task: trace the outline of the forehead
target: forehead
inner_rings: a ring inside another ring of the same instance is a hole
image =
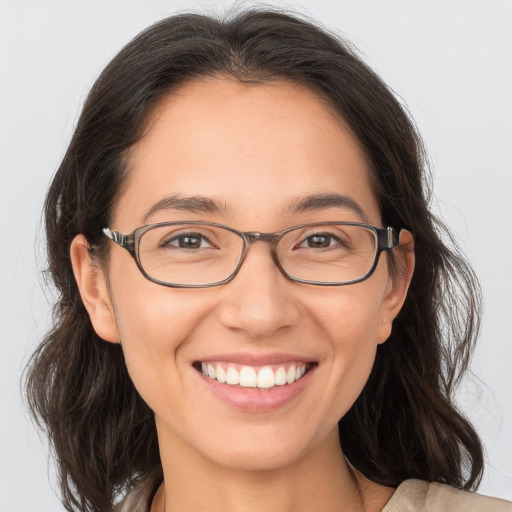
[[[379,213],[375,196],[370,185],[369,166],[362,148],[351,132],[320,97],[305,87],[285,81],[277,81],[260,84],[244,84],[228,79],[210,78],[188,83],[163,98],[152,113],[144,137],[132,148],[127,182],[114,215],[115,222],[132,229],[141,224],[145,214],[156,203],[167,196],[197,196],[210,198],[225,206],[226,213],[242,224],[252,220],[270,221],[271,215],[286,210],[286,206],[312,195],[345,194],[358,202],[370,220],[378,224]],[[267,229],[260,225],[257,230]]]

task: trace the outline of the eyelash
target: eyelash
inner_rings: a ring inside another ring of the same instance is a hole
[[[305,245],[310,240],[315,237],[321,237],[329,239],[329,246],[320,248],[330,248],[338,245],[346,248],[350,245],[348,241],[341,238],[332,233],[324,233],[320,232],[318,233],[312,233],[307,235],[302,241],[297,244],[298,247],[305,247],[304,243]]]
[[[172,235],[171,237],[166,239],[161,242],[161,247],[173,247],[181,249],[186,249],[188,248],[180,245],[179,240],[185,238],[192,238],[192,239],[196,238],[200,240],[200,247],[193,247],[193,249],[199,249],[203,248],[203,242],[207,242],[210,247],[214,247],[210,240],[206,236],[199,233],[195,233],[191,232],[192,233],[181,233],[176,235]],[[171,243],[177,241],[178,241],[177,246]]]

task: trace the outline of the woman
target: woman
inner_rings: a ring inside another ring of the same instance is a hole
[[[154,25],[125,47],[100,76],[86,102],[74,136],[49,191],[45,209],[50,270],[61,295],[53,327],[33,357],[27,383],[31,409],[49,435],[59,462],[63,502],[68,510],[109,510],[119,500],[118,510],[365,510],[510,510],[508,503],[457,490],[476,488],[483,470],[482,446],[473,428],[453,405],[450,393],[467,363],[478,327],[479,292],[471,268],[441,242],[440,227],[428,210],[424,185],[425,152],[408,116],[380,79],[343,43],[307,21],[276,12],[249,10],[222,21],[199,15],[175,16]]]

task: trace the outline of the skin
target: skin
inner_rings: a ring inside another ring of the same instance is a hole
[[[297,511],[380,510],[393,491],[353,475],[346,464],[338,438],[337,423],[355,401],[367,381],[378,345],[388,339],[392,323],[404,300],[414,264],[411,235],[403,231],[400,246],[393,252],[404,276],[399,277],[389,274],[386,254],[382,254],[375,273],[365,281],[350,286],[326,287],[302,285],[286,279],[271,260],[268,244],[254,243],[237,277],[221,287],[190,290],[166,288],[145,280],[127,251],[113,244],[108,264],[102,270],[90,262],[85,238],[79,234],[70,247],[75,275],[96,332],[107,341],[122,344],[129,372],[136,388],[155,414],[165,481],[154,500],[153,510]],[[166,97],[154,111],[146,134],[133,149],[130,175],[114,212],[111,228],[127,234],[143,224],[173,220],[201,220],[218,222],[245,231],[273,232],[303,223],[337,219],[382,225],[377,201],[370,185],[368,162],[357,140],[318,97],[303,87],[285,82],[246,85],[219,78],[190,83]],[[305,388],[294,400],[275,410],[262,412],[239,410],[212,396],[192,362],[232,352],[255,355],[286,352],[318,363]],[[290,211],[290,205],[310,194],[346,194],[360,205],[365,218],[348,208],[332,207],[305,212]],[[145,219],[145,214],[164,197],[174,195],[208,197],[224,207],[217,213],[195,212],[179,209],[162,209]]]

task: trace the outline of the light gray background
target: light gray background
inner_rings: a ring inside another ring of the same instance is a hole
[[[486,306],[480,344],[475,355],[473,369],[475,376],[467,379],[461,389],[459,402],[479,430],[485,441],[488,465],[481,492],[512,499],[512,327],[511,212],[512,174],[510,152],[512,141],[512,2],[505,0],[395,0],[349,1],[303,0],[298,4],[287,4],[344,33],[408,105],[425,138],[433,164],[437,202],[435,207],[459,236],[482,281]],[[0,0],[0,203],[2,236],[0,246],[1,269],[0,304],[0,512],[14,512],[63,510],[48,484],[46,452],[29,420],[20,399],[19,380],[25,360],[49,324],[50,308],[41,287],[42,242],[38,228],[44,193],[69,140],[83,100],[91,84],[109,59],[142,28],[176,10],[199,9],[227,6],[231,2],[117,1],[30,1]]]

